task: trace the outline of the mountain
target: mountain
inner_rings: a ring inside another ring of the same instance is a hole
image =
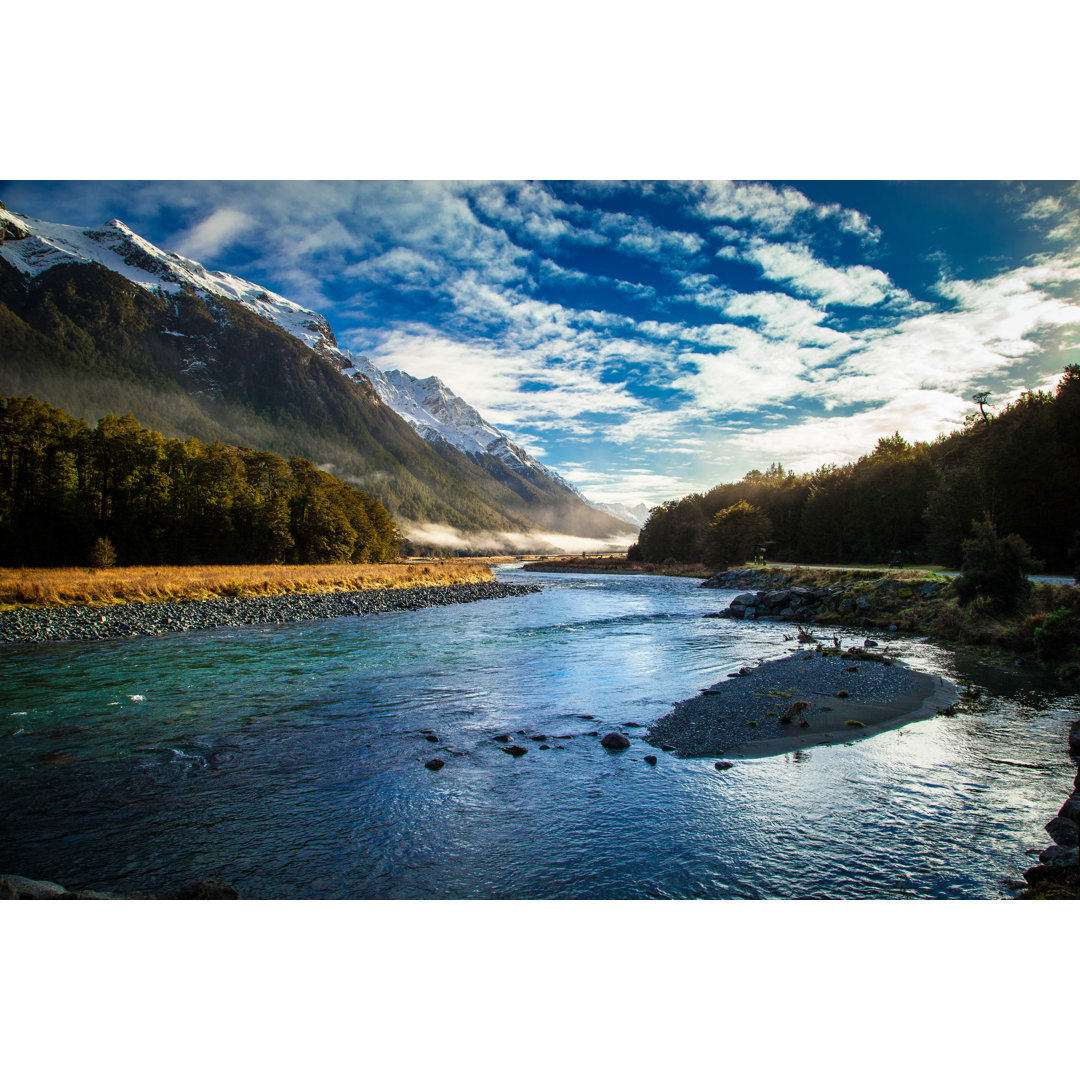
[[[173,437],[191,435],[307,457],[371,493],[397,517],[406,535],[459,548],[580,547],[580,538],[626,543],[626,523],[589,505],[574,487],[519,448],[437,379],[418,380],[403,372],[381,372],[364,359],[339,348],[327,319],[269,290],[156,247],[114,219],[98,229],[52,224],[13,213],[0,205],[0,395],[33,395],[90,420],[108,412],[131,411],[140,421]],[[538,533],[564,535],[565,542],[539,538]]]
[[[651,509],[646,503],[642,502],[634,506],[622,503],[606,503],[590,501],[590,505],[602,512],[626,522],[640,529],[645,524]]]

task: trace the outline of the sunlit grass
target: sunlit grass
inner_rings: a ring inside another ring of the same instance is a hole
[[[192,566],[139,566],[94,570],[84,568],[0,569],[0,606],[27,605],[45,607],[82,604],[105,605],[129,602],[151,602],[206,599],[211,597],[264,596],[291,593],[327,593],[480,583],[495,579],[487,563],[476,561],[432,561],[421,563],[367,564]]]

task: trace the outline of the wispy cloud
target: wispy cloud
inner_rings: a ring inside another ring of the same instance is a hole
[[[171,240],[171,247],[179,253],[199,261],[214,258],[239,237],[252,228],[256,221],[251,215],[234,207],[221,207],[194,226]]]
[[[833,267],[816,258],[805,244],[781,244],[755,239],[746,247],[745,258],[759,266],[763,276],[769,280],[788,284],[797,292],[814,296],[824,304],[863,307],[879,305],[888,300],[909,302],[912,298],[892,284],[887,274],[879,269],[864,265]]]

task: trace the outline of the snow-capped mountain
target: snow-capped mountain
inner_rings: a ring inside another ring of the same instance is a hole
[[[161,250],[132,231],[116,218],[99,228],[86,228],[46,222],[15,214],[0,206],[0,236],[19,242],[3,244],[0,253],[11,264],[30,278],[63,263],[97,263],[144,288],[165,294],[174,294],[186,286],[239,303],[293,335],[315,350],[336,348],[336,340],[324,317],[264,288],[225,273],[207,270],[200,264],[173,252]]]
[[[618,522],[631,520],[593,507],[574,486],[525,452],[437,378],[418,379],[402,371],[382,372],[366,359],[340,348],[325,317],[265,288],[155,246],[115,219],[95,229],[45,222],[12,212],[0,205],[0,259],[17,272],[30,296],[49,271],[78,276],[110,270],[148,295],[158,338],[149,353],[136,353],[193,396],[262,412],[274,426],[285,413],[332,430],[333,438],[359,439],[371,449],[355,450],[368,465],[363,472],[350,465],[363,484],[375,486],[388,506],[400,492],[402,515],[419,520],[419,508],[437,501],[446,507],[441,520],[452,521],[459,506],[470,520],[530,520],[547,530],[595,538],[625,534]],[[373,413],[363,423],[366,434],[359,433],[354,412],[363,397],[382,405],[432,448],[439,460],[418,462],[405,448],[401,435]],[[293,359],[272,360],[265,344],[256,347],[257,326],[269,323],[303,346]],[[379,442],[426,492],[413,498],[411,483],[392,482],[386,465],[375,462]],[[258,317],[249,327],[239,313],[230,314],[230,302]],[[40,392],[21,375],[16,392]],[[479,501],[496,511],[470,509]],[[454,475],[439,479],[440,470],[449,467]],[[57,397],[54,381],[46,391]],[[137,378],[146,380],[144,363]],[[332,386],[335,373],[345,378]],[[25,361],[24,372],[38,361]]]
[[[409,423],[426,442],[442,440],[473,458],[491,454],[516,474],[527,475],[534,469],[573,495],[584,498],[576,488],[516,445],[436,377],[420,380],[400,370],[382,372],[363,357],[338,348],[336,339],[325,317],[286,298],[230,274],[208,270],[196,261],[158,248],[115,219],[96,229],[49,223],[18,215],[0,208],[0,228],[19,243],[3,245],[2,257],[31,278],[60,263],[83,262],[100,264],[144,288],[171,295],[186,286],[237,302],[278,326],[337,364],[345,376],[368,379],[380,399]]]
[[[382,371],[365,358],[345,350],[335,350],[344,360],[343,373],[353,378],[363,378],[371,383],[380,399],[406,420],[428,442],[444,441],[477,461],[488,455],[495,457],[513,472],[526,477],[535,470],[568,492],[584,498],[574,486],[530,455],[482,417],[476,409],[456,394],[437,377],[418,379],[400,370]]]
[[[590,500],[588,504],[600,511],[640,528],[644,525],[649,515],[650,507],[643,502],[633,506],[621,503],[609,503],[595,502]]]

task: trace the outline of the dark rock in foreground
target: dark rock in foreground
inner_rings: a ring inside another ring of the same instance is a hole
[[[620,733],[612,732],[603,736],[601,740],[601,745],[605,748],[611,750],[622,750],[630,747],[631,743],[629,739]]]
[[[17,875],[0,876],[0,899],[41,900],[100,900],[133,899],[208,900],[231,900],[240,899],[237,890],[232,886],[205,879],[184,886],[178,890],[159,894],[144,893],[132,894],[111,893],[92,890],[68,890],[52,881],[30,879]]]
[[[289,594],[262,597],[218,598],[196,601],[125,604],[107,607],[78,606],[50,609],[15,608],[0,613],[0,642],[39,642],[65,640],[95,640],[149,636],[175,632],[243,626],[292,623],[320,619],[367,615],[519,596],[541,591],[539,586],[487,582],[471,584],[371,590],[324,594]]]

